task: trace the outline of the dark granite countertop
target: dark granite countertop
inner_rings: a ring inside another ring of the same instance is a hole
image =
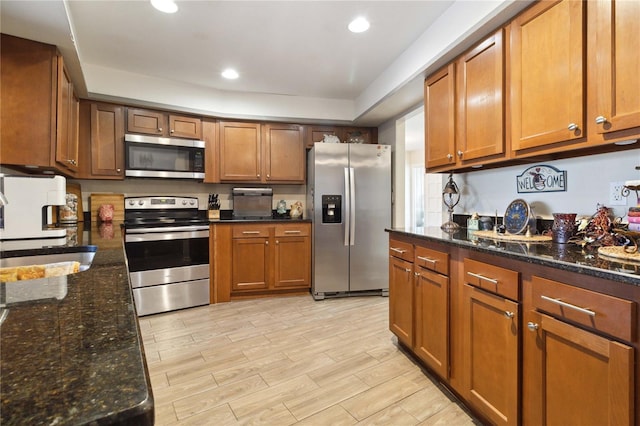
[[[124,256],[122,248],[98,249],[89,270],[67,276],[9,283],[0,283],[1,309],[5,316],[0,326],[0,341],[1,349],[0,368],[1,394],[0,425],[62,424],[67,425],[92,424],[153,424],[154,414],[152,393]],[[79,249],[72,247],[31,249],[31,255]],[[8,258],[12,253],[3,251],[0,255]]]
[[[595,252],[587,252],[575,244],[558,244],[550,242],[536,243],[515,242],[486,238],[478,238],[474,233],[463,228],[454,234],[445,233],[439,227],[429,227],[425,228],[390,228],[385,231],[429,241],[442,242],[470,249],[489,253],[517,260],[583,274],[628,284],[640,286],[640,263],[629,263],[602,257]]]

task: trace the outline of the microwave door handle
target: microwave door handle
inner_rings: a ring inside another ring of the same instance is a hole
[[[345,219],[344,232],[344,246],[348,246],[350,241],[349,242],[350,216],[350,195],[349,188],[350,190],[349,183],[349,168],[344,167],[344,192],[345,196],[344,205],[346,210],[344,215]]]
[[[356,202],[355,179],[354,172],[354,168],[350,166],[350,204],[351,202],[350,211],[350,245],[353,246],[355,242],[355,236],[356,220],[355,215],[356,207],[355,209]]]

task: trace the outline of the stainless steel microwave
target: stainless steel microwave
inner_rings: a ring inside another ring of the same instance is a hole
[[[195,179],[204,179],[204,158],[205,142],[200,140],[169,138],[131,134],[125,134],[125,176],[132,177]]]

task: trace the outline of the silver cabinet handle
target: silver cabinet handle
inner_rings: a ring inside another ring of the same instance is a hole
[[[449,153],[448,155],[447,153],[447,158],[448,160],[452,160],[453,156],[453,155]]]
[[[410,268],[406,268],[405,271],[406,272],[410,273],[411,271],[411,269]]]
[[[277,240],[274,242],[278,245],[279,244],[279,240]]]
[[[468,275],[478,278],[478,279],[490,282],[494,284],[498,284],[498,280],[489,278],[482,275],[471,272],[467,272]]]
[[[414,275],[416,276],[420,276],[420,273],[419,272],[415,272]]]
[[[251,234],[260,234],[260,231],[243,231],[242,233],[246,235]]]
[[[577,311],[588,315],[594,317],[596,316],[596,312],[589,309],[580,307],[563,301],[562,300],[549,297],[541,295],[541,299],[545,300],[558,305]]]
[[[416,257],[420,260],[434,264],[438,263],[437,262],[437,260],[432,259],[420,256],[418,256]]]
[[[601,115],[595,118],[595,123],[598,124],[603,124],[607,122],[607,119],[603,116]]]
[[[171,128],[170,133],[174,133],[175,131],[176,130],[172,129]]]
[[[574,123],[570,123],[568,126],[568,130],[570,131],[574,131],[578,129],[578,125]]]
[[[258,179],[260,176],[260,174],[257,174]]]
[[[535,332],[539,328],[538,324],[537,324],[533,322],[528,322],[527,327],[530,331]]]
[[[267,174],[266,177],[269,178],[270,178],[270,174]]]
[[[265,241],[265,245],[269,245],[269,241],[267,241],[269,240]]]
[[[158,128],[158,131],[161,132],[164,130],[162,128]]]
[[[404,250],[393,247],[390,247],[390,250],[401,254],[403,254],[408,250]]]
[[[463,154],[463,151],[459,150],[457,152],[458,157],[461,158],[462,158]]]
[[[504,313],[505,317],[510,318],[510,319],[514,318],[515,315],[514,312],[509,311],[505,311]]]
[[[285,230],[284,233],[287,234],[299,234],[302,232],[299,230]]]
[[[121,169],[119,168],[117,168],[116,171],[117,173],[121,173]]]
[[[72,159],[68,160],[66,160],[66,162],[72,165],[77,165],[77,164],[76,160]]]

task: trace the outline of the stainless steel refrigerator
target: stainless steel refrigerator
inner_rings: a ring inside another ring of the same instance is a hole
[[[316,143],[308,153],[307,216],[311,218],[313,223],[312,242],[313,259],[312,266],[312,295],[317,300],[331,297],[366,294],[379,294],[388,297],[388,237],[385,231],[391,224],[391,149],[389,145]]]

